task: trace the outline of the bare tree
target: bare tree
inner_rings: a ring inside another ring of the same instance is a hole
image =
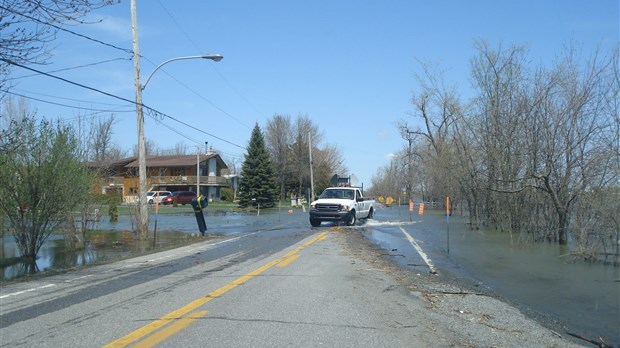
[[[293,131],[291,123],[291,117],[288,115],[282,115],[276,114],[267,122],[265,138],[266,146],[270,154],[270,157],[274,165],[279,186],[280,191],[279,195],[281,200],[286,199],[286,180],[288,172],[290,168],[287,164],[289,157],[289,147],[292,142],[293,136]]]
[[[407,161],[408,157],[407,156],[408,149],[407,147],[391,158],[390,162],[384,166],[378,169],[371,179],[371,188],[370,192],[372,195],[390,197],[396,199],[401,196],[402,190],[409,184],[405,182],[406,178],[415,176],[412,174],[408,176],[407,171],[408,165]]]
[[[228,168],[227,171],[230,174],[238,174],[240,169],[240,165],[242,164],[242,161],[240,157],[232,155],[222,155],[222,159],[226,164]]]
[[[618,50],[607,56],[596,50],[588,61],[579,61],[577,52],[570,46],[550,68],[539,66],[533,69],[529,66],[526,50],[520,46],[490,48],[484,41],[477,41],[478,54],[471,60],[472,79],[477,93],[465,107],[461,106],[454,87],[446,87],[441,74],[423,66],[423,74],[416,77],[421,90],[413,96],[414,118],[421,121],[420,127],[410,127],[405,121],[398,125],[406,144],[402,159],[406,182],[412,183],[412,168],[416,168],[416,181],[424,183],[433,196],[458,195],[467,203],[472,227],[483,221],[510,233],[518,231],[521,237],[533,236],[537,240],[551,240],[566,245],[571,235],[585,259],[601,253],[618,258],[617,242],[620,238],[617,215],[618,208],[617,189],[620,185],[620,128],[618,120],[620,81],[618,70]],[[372,184],[383,184],[386,179],[377,174]]]
[[[113,126],[115,122],[115,116],[110,114],[110,117],[103,120],[98,119],[93,125],[90,132],[92,160],[96,162],[105,161],[110,159],[110,153],[112,144]]]
[[[334,174],[345,175],[348,171],[340,150],[335,145],[324,145],[323,147],[314,149],[313,152],[313,160],[315,184],[315,190],[320,193],[327,187],[331,186],[330,179]]]
[[[91,10],[119,2],[118,0],[44,0],[40,1],[30,0],[3,0],[0,4],[0,87],[4,89],[4,83],[9,72],[11,64],[20,64],[24,65],[45,63],[50,56],[48,46],[55,38],[57,33],[63,24],[79,24],[84,23],[81,19]]]
[[[539,126],[529,131],[536,135],[536,143],[531,145],[537,148],[541,159],[532,171],[532,175],[536,182],[536,188],[546,194],[556,214],[557,234],[547,237],[558,241],[562,244],[567,244],[569,224],[573,205],[579,197],[590,191],[608,187],[610,183],[617,184],[618,175],[612,168],[617,165],[610,150],[601,139],[607,138],[606,134],[613,133],[610,121],[614,118],[604,116],[609,115],[604,102],[611,91],[606,73],[617,61],[599,56],[595,54],[583,68],[577,62],[575,52],[569,49],[563,59],[556,63],[555,67],[545,75],[548,93],[535,110]]]
[[[417,120],[421,121],[422,126],[410,127],[404,122],[398,125],[403,138],[408,141],[406,156],[408,171],[407,190],[413,190],[413,162],[416,157],[422,164],[425,169],[429,191],[434,193],[434,197],[427,197],[427,199],[440,200],[447,195],[452,196],[459,192],[457,169],[455,165],[454,147],[453,142],[455,124],[462,114],[460,103],[455,86],[449,86],[444,82],[442,73],[438,73],[426,64],[421,64],[423,73],[415,76],[421,90],[413,96],[411,100],[415,110],[411,115]],[[450,172],[454,175],[444,175]]]
[[[479,136],[479,148],[485,156],[486,175],[484,213],[485,221],[495,223],[506,222],[497,226],[511,231],[520,205],[510,193],[518,189],[517,178],[521,175],[525,165],[524,143],[527,138],[523,135],[523,123],[531,113],[527,91],[529,87],[525,65],[527,52],[523,46],[513,45],[504,50],[501,43],[497,49],[492,49],[485,41],[478,41],[474,44],[479,54],[470,60],[472,75],[478,93],[473,102],[473,115]]]
[[[195,147],[191,148],[183,142],[177,142],[173,147],[169,148],[163,148],[157,147],[155,143],[151,141],[151,143],[147,145],[153,149],[146,152],[151,155],[166,156],[186,155],[198,152],[203,152],[203,149],[199,147]]]
[[[152,156],[159,155],[161,150],[157,147],[156,143],[152,140],[147,138],[146,140],[145,138],[145,154],[148,156]],[[134,144],[132,154],[133,152],[133,156],[137,156],[138,151],[137,147],[138,146]]]
[[[298,194],[305,194],[305,188],[310,188],[310,181],[309,141],[308,135],[312,134],[313,150],[322,140],[322,133],[319,132],[318,128],[307,115],[298,115],[293,125],[294,133],[294,139],[290,149],[290,158],[289,163],[291,176],[294,182],[295,187],[294,191]]]

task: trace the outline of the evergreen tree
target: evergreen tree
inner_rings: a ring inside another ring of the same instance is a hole
[[[277,185],[274,176],[275,172],[266,147],[264,137],[258,124],[253,129],[244,162],[241,169],[241,176],[239,190],[239,205],[242,207],[247,207],[255,202],[262,207],[272,207],[276,203],[278,192]]]

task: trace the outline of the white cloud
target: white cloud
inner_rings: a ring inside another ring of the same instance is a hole
[[[390,160],[390,161],[396,157],[397,157],[397,154],[393,153],[389,153],[384,156],[386,158],[384,159]]]

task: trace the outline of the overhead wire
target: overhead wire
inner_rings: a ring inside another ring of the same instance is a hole
[[[40,24],[49,26],[61,31],[66,32],[71,34],[85,39],[91,41],[122,51],[129,54],[133,55],[133,50],[120,47],[102,41],[64,28],[55,24],[43,21],[39,19],[17,11],[11,9],[4,6],[0,5],[0,9],[9,12],[27,19]]]
[[[202,95],[197,92],[187,85],[172,75],[168,73],[163,69],[161,71],[167,75],[181,85],[198,97],[202,99],[208,103],[216,109],[229,117],[237,122],[241,125],[249,129],[250,129],[250,127],[235,117],[218,106],[212,102]],[[155,65],[150,59],[144,57],[140,57],[142,58]]]
[[[71,98],[55,96],[43,93],[33,92],[29,91],[25,91],[17,88],[11,88],[11,90],[18,91],[18,92],[27,93],[40,96],[59,99],[64,100],[85,103],[95,104],[109,106],[119,107],[119,105],[117,104],[98,102],[94,102],[86,100]],[[131,109],[133,110],[129,110],[126,112],[135,112],[135,109]],[[127,106],[129,105],[125,105],[123,106]]]
[[[238,96],[260,116],[264,117],[264,115],[237,89],[233,86],[219,70],[213,63],[211,66],[214,70],[220,77]],[[198,52],[198,53],[203,54],[198,46],[187,33],[166,7],[162,4],[160,0],[156,0],[160,6],[186,38],[194,47]],[[244,124],[248,128],[252,128],[248,126]]]
[[[49,77],[86,89],[120,100],[132,104],[136,104],[134,101],[82,84],[54,75],[49,72],[44,72],[4,58],[0,58],[1,61],[36,73],[32,75],[21,76],[20,78],[42,75]],[[37,23],[50,26],[56,29],[79,37],[133,55],[133,50],[120,47],[64,28],[54,24],[42,21],[34,17],[14,11],[10,9],[0,5],[1,9],[23,17]],[[227,143],[245,150],[245,147],[239,145],[222,138],[201,130],[175,118],[142,104],[143,107],[151,117],[157,119],[157,116],[162,119],[166,117],[195,130]],[[189,87],[174,77],[165,73],[196,95],[207,102],[218,110],[247,128],[248,126]],[[44,100],[12,92],[10,94],[45,103],[71,108],[103,112],[109,112],[109,110],[100,110],[89,108],[78,107]],[[53,73],[63,71],[71,70],[105,63],[117,60],[131,60],[131,58],[116,58],[110,60],[69,68],[55,70]],[[195,141],[166,125],[164,126],[189,140]],[[154,64],[148,58],[141,56],[144,59]]]
[[[157,115],[162,118],[168,118],[181,124],[187,127],[195,130],[206,135],[207,135],[224,142],[244,150],[247,149],[244,147],[227,140],[210,133],[202,130],[185,122],[178,119],[169,115],[165,114],[151,108],[144,106],[146,108],[150,111],[154,112]],[[151,117],[157,119],[152,114]]]
[[[73,70],[88,67],[104,64],[120,60],[133,60],[130,58],[113,58],[115,59],[111,59],[98,62],[81,65],[73,67],[65,68],[49,71],[47,72],[50,73],[56,73],[60,72]],[[15,80],[32,77],[40,75],[38,74],[30,74],[28,75],[24,75],[7,79],[8,80]]]
[[[29,67],[23,65],[1,57],[0,60],[12,65],[50,77],[73,85],[99,93],[137,106],[137,102],[101,90],[54,75]],[[157,119],[158,117],[161,119],[168,118],[195,130],[227,143],[245,150],[245,148],[239,145],[190,125],[187,123],[145,105],[146,104],[140,104],[152,118]]]
[[[90,111],[94,113],[99,113],[116,112],[120,113],[131,112],[135,112],[135,110],[128,110],[106,109],[99,109],[83,107],[76,106],[59,103],[37,98],[23,94],[14,92],[11,90],[2,90],[2,93],[4,93],[24,98],[30,100],[32,100],[48,104],[74,109]],[[125,106],[119,106],[120,108]]]

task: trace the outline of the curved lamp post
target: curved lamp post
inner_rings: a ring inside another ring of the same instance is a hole
[[[137,38],[134,38],[134,70],[136,90],[136,107],[138,135],[138,158],[139,190],[138,189],[139,214],[138,231],[141,239],[145,239],[148,235],[148,214],[146,194],[147,194],[146,183],[146,154],[144,134],[144,123],[142,97],[142,92],[156,71],[157,71],[163,66],[173,61],[192,59],[209,59],[217,62],[223,59],[223,55],[216,54],[176,57],[169,59],[158,65],[147,79],[144,85],[140,85],[140,80],[139,57],[137,45]]]
[[[173,61],[181,60],[194,59],[207,59],[212,60],[217,62],[222,60],[223,56],[219,54],[210,54],[208,55],[199,55],[189,56],[177,57],[169,59],[163,62],[156,67],[147,79],[143,86],[140,88],[143,90],[145,89],[148,83],[155,73],[156,72],[163,66]]]

